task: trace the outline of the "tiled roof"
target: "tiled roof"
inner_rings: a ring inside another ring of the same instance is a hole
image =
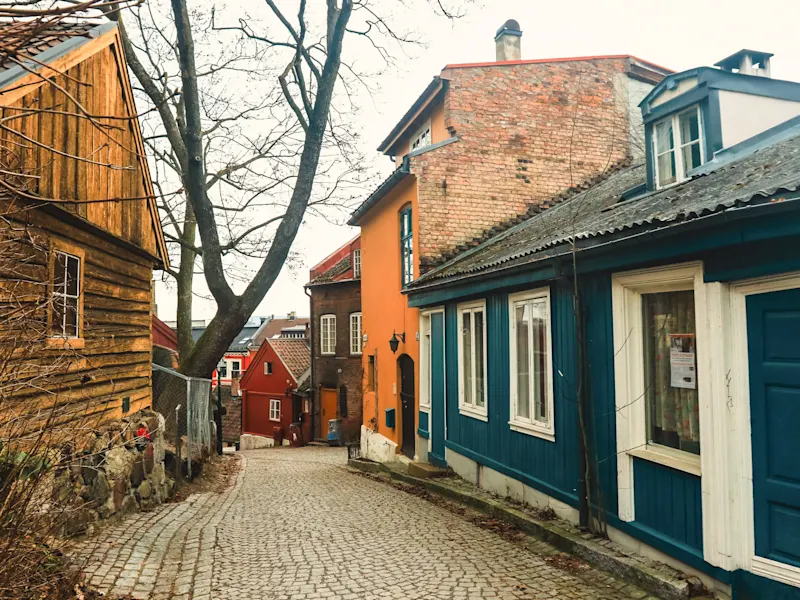
[[[625,237],[695,219],[737,207],[769,202],[772,195],[800,190],[800,119],[793,120],[774,129],[768,137],[763,135],[718,154],[714,160],[701,167],[693,178],[681,184],[620,202],[622,193],[641,184],[647,178],[644,165],[633,166],[617,173],[605,181],[515,226],[421,277],[410,285],[411,291],[539,261],[565,252],[564,245],[576,240],[578,248],[587,246],[594,237]]]
[[[90,31],[99,25],[97,23],[73,22],[40,23],[33,21],[2,21],[0,25],[0,36],[3,40],[3,48],[13,48],[19,54],[19,58],[33,58],[54,47],[74,37],[81,36],[88,37]],[[8,53],[0,53],[0,70],[10,69],[18,64],[10,59]]]
[[[275,352],[283,362],[294,378],[297,383],[305,372],[310,367],[311,363],[311,352],[307,339],[278,338],[266,340],[273,348]]]
[[[328,283],[337,279],[337,277],[345,273],[350,270],[351,264],[350,256],[346,255],[329,269],[318,276],[305,285],[314,285],[324,283]]]
[[[271,339],[279,336],[282,330],[288,327],[301,326],[305,327],[311,320],[306,317],[297,317],[293,319],[285,318],[269,318],[264,322],[259,330],[253,337],[253,343],[258,346],[266,339]]]

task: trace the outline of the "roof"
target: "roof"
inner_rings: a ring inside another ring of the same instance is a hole
[[[403,180],[410,174],[410,164],[407,155],[398,168],[381,183],[378,187],[352,214],[347,225],[355,226],[359,225],[360,219],[374,206],[387,195]]]
[[[746,55],[750,55],[756,63],[775,56],[771,53],[746,49],[742,49],[727,57],[715,63],[714,66],[718,66],[726,69],[735,68],[739,68],[741,58]]]
[[[529,219],[422,276],[408,287],[413,291],[528,264],[569,252],[562,246],[576,240],[580,249],[590,246],[594,238],[624,238],[690,221],[737,207],[769,202],[778,193],[799,191],[800,187],[800,119],[796,118],[763,134],[720,153],[711,161],[697,170],[692,179],[677,185],[620,202],[623,193],[646,181],[646,169],[642,163],[614,173],[603,182]]]
[[[234,339],[228,347],[227,352],[247,352],[249,345],[256,333],[263,325],[253,325],[245,326]],[[192,338],[196,342],[206,330],[206,326],[198,327],[194,326],[192,329]]]
[[[311,351],[307,339],[278,338],[265,340],[273,349],[297,383],[299,383],[304,373],[311,368]]]
[[[360,234],[336,250],[310,269],[310,280],[306,285],[306,287],[344,281],[351,282],[356,280],[352,265],[352,255],[355,250],[360,250]]]
[[[178,350],[176,331],[171,328],[154,314],[151,317],[151,327],[153,344],[174,350]]]
[[[273,339],[280,335],[281,331],[289,327],[300,326],[305,327],[311,320],[306,317],[296,317],[292,319],[285,317],[277,318],[271,316],[266,318],[262,324],[253,335],[252,343],[259,346],[265,339]]]
[[[31,68],[38,69],[39,63],[46,63],[73,50],[109,29],[114,27],[114,23],[66,22],[46,22],[25,20],[27,21],[0,21],[0,35],[3,41],[4,52],[0,52],[0,87],[5,87],[14,80],[28,73],[19,63],[27,59],[36,59],[27,61]],[[16,56],[12,57],[7,50],[16,50]]]
[[[632,55],[622,54],[620,55],[600,55],[590,56],[530,59],[507,61],[500,61],[469,63],[459,63],[446,65],[444,69],[508,66],[568,62],[576,62],[598,60],[632,60],[652,68],[665,74],[673,73],[674,71],[665,67],[660,66],[655,63],[641,59]]]
[[[425,89],[401,118],[387,136],[376,149],[380,152],[386,152],[395,141],[399,134],[406,128],[409,123],[434,95],[439,92],[443,84],[442,79],[438,76],[434,76]]]

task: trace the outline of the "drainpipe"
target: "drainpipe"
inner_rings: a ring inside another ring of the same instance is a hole
[[[309,322],[311,362],[311,412],[310,437],[312,442],[315,438],[315,418],[316,396],[317,394],[315,378],[315,371],[316,361],[315,356],[314,333],[315,322],[313,298],[308,288],[304,287],[305,294],[309,297],[310,315]]]

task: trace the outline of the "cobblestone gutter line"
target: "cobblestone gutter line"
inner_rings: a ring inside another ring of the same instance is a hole
[[[685,600],[689,598],[703,599],[703,585],[695,578],[690,578],[666,565],[654,564],[639,557],[632,556],[618,551],[611,541],[600,541],[560,527],[558,521],[551,522],[540,520],[478,489],[465,489],[461,486],[448,483],[446,479],[421,479],[371,461],[349,460],[348,467],[373,474],[385,474],[398,481],[424,489],[503,520],[563,551],[578,557],[616,576],[632,582],[641,588],[666,600]]]

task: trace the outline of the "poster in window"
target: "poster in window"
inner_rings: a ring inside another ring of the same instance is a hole
[[[695,334],[670,334],[670,369],[671,375],[670,379],[672,388],[696,389],[696,355]]]

